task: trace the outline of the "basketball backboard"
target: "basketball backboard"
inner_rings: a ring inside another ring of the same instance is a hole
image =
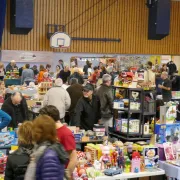
[[[70,47],[71,41],[71,39],[69,35],[63,32],[57,32],[53,34],[50,39],[50,46],[53,48],[66,48]]]

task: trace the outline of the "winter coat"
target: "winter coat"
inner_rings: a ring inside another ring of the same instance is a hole
[[[90,66],[86,65],[85,65],[83,69],[84,75],[88,75],[88,67]]]
[[[58,180],[63,180],[64,176],[65,165],[60,162],[59,159],[57,152],[51,149],[48,149],[45,153],[44,155],[39,161],[37,165],[36,174],[36,180],[51,180],[49,179]]]
[[[28,108],[27,103],[24,97],[22,99],[21,103],[17,106],[15,106],[12,102],[12,101],[11,97],[8,97],[3,104],[1,109],[11,116],[12,120],[9,125],[9,127],[11,127],[16,128],[18,125],[18,123],[22,123],[26,120],[28,120]],[[17,109],[19,114],[18,116],[17,114]],[[21,117],[21,119],[18,118]]]
[[[12,119],[11,118],[7,113],[1,110],[0,111],[0,130],[6,127],[7,126],[8,126]]]
[[[83,97],[79,99],[79,100],[76,106],[75,111],[74,118],[74,122],[70,122],[73,123],[70,125],[74,126],[73,125],[81,128],[87,130],[93,130],[94,123],[95,124],[97,124],[100,119],[100,104],[98,98],[94,95],[92,96],[92,100],[91,102],[86,98]]]
[[[83,84],[84,82],[83,78],[78,72],[74,72],[70,77],[70,79],[74,78],[78,79],[78,83],[80,84]]]
[[[106,85],[102,84],[96,91],[96,95],[97,95],[100,101],[101,109],[101,117],[104,118],[111,118],[113,115],[112,111],[113,105],[113,97],[112,88]]]
[[[56,180],[63,180],[64,176],[64,173],[65,165],[68,161],[67,154],[61,144],[57,143],[52,144],[48,142],[44,142],[35,147],[32,156],[33,157],[27,169],[25,177],[25,180],[51,180],[49,179]]]
[[[71,100],[71,105],[69,109],[69,112],[72,113],[73,113],[75,108],[78,101],[83,95],[82,91],[83,89],[82,85],[78,84],[75,84],[71,85],[71,86],[67,88],[67,92],[69,93]]]
[[[32,150],[33,146],[22,146],[20,145],[18,149],[19,150],[17,150],[8,156],[7,164],[6,165],[5,176],[5,180],[24,180],[24,176],[28,165],[30,161],[30,155],[32,152]]]
[[[54,87],[49,90],[48,91],[44,97],[43,104],[44,106],[48,105],[52,105],[56,106],[60,113],[60,118],[62,119],[63,117],[64,119],[65,113],[69,108],[71,104],[71,100],[69,95],[67,91],[62,87]]]

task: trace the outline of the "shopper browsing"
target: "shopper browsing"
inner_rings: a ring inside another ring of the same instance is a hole
[[[82,93],[83,87],[82,85],[78,83],[78,79],[74,78],[73,77],[70,81],[70,84],[71,86],[67,88],[67,92],[69,93],[71,100],[71,105],[69,109],[70,121],[70,125],[72,121],[73,123],[74,121],[74,117],[75,111],[74,113],[76,105],[79,99],[83,96],[83,91]]]
[[[65,171],[64,169],[66,161],[68,160],[65,152],[61,144],[57,143],[56,126],[54,120],[50,117],[46,115],[39,115],[33,122],[32,132],[33,136],[33,140],[36,144],[36,145],[31,156],[31,161],[27,169],[25,176],[25,180],[41,180],[45,179],[50,180],[50,179],[57,180],[63,180]]]
[[[8,156],[5,173],[5,180],[15,180],[24,179],[24,176],[26,172],[27,167],[30,161],[30,155],[32,154],[33,144],[32,139],[32,135],[33,123],[29,121],[25,122],[19,127],[18,132],[18,149],[14,152]]]
[[[17,128],[19,123],[23,123],[24,121],[28,119],[28,107],[25,99],[20,92],[16,92],[11,95],[11,96],[7,98],[3,104],[1,109],[11,116],[12,120],[9,125],[9,127]]]
[[[103,84],[98,88],[97,89],[96,93],[100,100],[101,108],[101,119],[100,123],[104,125],[106,129],[106,133],[108,133],[108,127],[112,127],[113,123],[113,115],[112,111],[113,103],[113,97],[111,85],[111,76],[107,74],[104,74],[102,78]]]
[[[79,73],[79,69],[76,67],[75,66],[73,74],[72,74],[69,79],[70,81],[73,77],[74,78],[78,79],[78,83],[81,84],[85,83],[84,82],[82,75]]]
[[[68,93],[62,86],[63,82],[62,83],[62,79],[59,78],[55,80],[55,87],[53,87],[49,90],[48,91],[44,97],[43,104],[44,106],[49,105],[54,105],[58,109],[60,114],[60,118],[63,119],[65,115],[65,112],[69,109],[71,102],[71,101],[70,97]]]
[[[171,101],[172,96],[171,91],[172,84],[170,80],[168,78],[168,73],[166,72],[162,72],[161,77],[163,80],[163,81],[162,85],[159,84],[158,86],[161,90],[162,88],[162,93],[163,101],[166,102],[167,102]]]
[[[69,156],[69,161],[66,168],[69,170],[70,174],[72,174],[75,168],[77,161],[76,146],[74,136],[70,130],[64,125],[62,123],[60,119],[60,115],[58,110],[55,106],[49,105],[50,106],[46,106],[39,111],[40,114],[43,115],[47,115],[51,117],[55,122],[56,124],[56,128],[57,136],[59,140],[59,142],[63,145],[65,150]]]
[[[30,82],[34,82],[35,81],[34,77],[34,73],[32,69],[30,69],[30,65],[28,64],[26,64],[25,67],[26,67],[22,72],[21,80],[21,84],[27,83],[25,84],[29,85]]]
[[[93,85],[89,84],[85,84],[87,85],[83,87],[83,97],[79,99],[78,103],[77,104],[75,109],[75,113],[74,122],[71,122],[72,124],[82,129],[89,130],[93,130],[93,128],[94,124],[98,123],[98,122],[100,119],[100,104],[98,99],[97,96],[93,95],[94,90]]]

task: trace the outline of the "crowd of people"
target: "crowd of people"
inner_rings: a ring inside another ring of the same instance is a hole
[[[113,92],[112,87],[113,81],[119,79],[118,73],[114,67],[110,68],[100,62],[99,65],[92,68],[92,64],[87,61],[83,69],[84,74],[87,79],[86,84],[84,77],[77,67],[69,68],[69,66],[64,65],[62,60],[59,60],[59,64],[56,66],[56,70],[52,78],[50,74],[51,65],[47,64],[46,67],[40,64],[39,72],[35,64],[31,69],[29,63],[19,69],[22,84],[26,83],[27,85],[31,82],[35,82],[40,83],[46,81],[52,81],[54,78],[54,86],[48,90],[43,99],[43,107],[39,112],[39,116],[32,121],[28,121],[28,108],[26,100],[20,92],[15,92],[8,97],[3,104],[0,113],[0,119],[2,119],[0,126],[1,129],[7,126],[15,128],[19,127],[18,134],[18,150],[11,154],[8,158],[5,174],[5,180],[14,180],[19,178],[27,180],[38,179],[64,179],[64,173],[67,179],[71,179],[71,175],[77,163],[76,148],[75,140],[73,135],[66,125],[62,124],[65,122],[72,126],[76,126],[77,133],[80,129],[93,130],[94,124],[101,124],[105,126],[106,134],[108,134],[108,129],[113,126]],[[157,86],[162,90],[162,94],[164,102],[167,102],[171,100],[171,95],[172,85],[175,78],[174,72],[170,77],[167,66],[163,65],[162,68],[161,77],[163,82]],[[151,83],[155,84],[155,74],[152,63],[148,61],[147,68],[144,73],[145,77],[144,83]],[[15,61],[11,61],[6,68],[6,71],[11,71],[17,68]],[[5,73],[4,67],[0,64],[0,69]],[[180,82],[176,75],[176,83]],[[4,75],[0,74],[0,78]]]

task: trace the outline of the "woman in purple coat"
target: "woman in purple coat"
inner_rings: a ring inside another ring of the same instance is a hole
[[[33,139],[36,144],[37,144],[31,157],[31,161],[26,172],[25,179],[26,180],[51,180],[49,179],[56,180],[63,180],[65,172],[65,165],[68,159],[66,154],[61,144],[57,143],[56,130],[55,122],[48,116],[44,115],[40,115],[34,120],[33,125]]]

